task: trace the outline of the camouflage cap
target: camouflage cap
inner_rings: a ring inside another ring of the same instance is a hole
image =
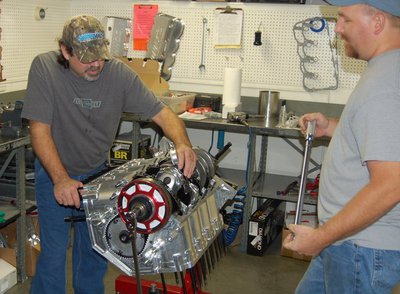
[[[89,63],[98,60],[106,60],[111,58],[107,45],[109,44],[108,40],[105,37],[105,33],[102,25],[96,18],[86,15],[72,17],[64,26],[62,40],[65,45],[72,47],[74,56],[75,54],[82,63]]]

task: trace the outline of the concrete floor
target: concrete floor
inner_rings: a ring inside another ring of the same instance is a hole
[[[281,235],[279,235],[262,257],[248,255],[240,251],[239,245],[227,248],[227,254],[218,261],[207,280],[207,285],[203,285],[203,290],[214,294],[232,294],[255,293],[282,294],[292,294],[308,265],[308,262],[280,256],[280,251]],[[111,264],[105,279],[106,290],[105,294],[115,293],[115,280],[122,272]],[[29,293],[31,278],[25,282],[18,284],[5,293],[9,294],[22,294]],[[166,276],[167,283],[175,285],[175,280],[174,275]],[[67,286],[67,293],[72,294],[73,292],[70,281]],[[68,272],[71,272],[71,264],[67,264]],[[159,276],[153,276],[155,280],[159,281]]]

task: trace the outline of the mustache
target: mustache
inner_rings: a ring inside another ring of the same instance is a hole
[[[101,68],[98,66],[91,66],[85,70],[85,72],[98,70]]]

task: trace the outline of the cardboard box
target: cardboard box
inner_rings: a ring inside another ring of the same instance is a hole
[[[262,256],[266,250],[272,242],[278,235],[282,229],[284,220],[284,212],[278,208],[282,201],[274,199],[267,199],[261,206],[258,210],[254,212],[250,218],[249,223],[249,232],[247,244],[247,253],[253,255]]]
[[[306,261],[310,261],[312,258],[312,256],[301,254],[285,248],[281,244],[281,251],[280,255]],[[309,226],[315,229],[318,225],[318,221],[317,214],[315,213],[306,213],[302,215],[301,220],[301,224]],[[285,227],[283,228],[282,235],[282,243],[283,245],[283,241],[291,232],[287,229],[287,225],[290,224],[294,223],[295,217],[295,212],[291,212],[286,215],[285,223]]]
[[[169,91],[169,86],[167,82],[160,75],[159,67],[160,68],[159,64],[157,60],[149,60],[145,61],[142,59],[136,58],[118,57],[121,61],[128,65],[130,68],[136,72],[144,84],[157,96],[163,96],[168,95]]]
[[[17,282],[17,273],[16,268],[4,260],[0,258],[0,294],[6,293],[6,291],[13,287]]]
[[[132,70],[136,72],[142,81],[163,103],[171,108],[175,113],[180,114],[193,107],[195,97],[195,93],[191,93],[177,92],[169,91],[169,85],[166,80],[161,77],[159,64],[157,60],[150,60],[144,61],[143,59],[137,58],[118,57],[118,59],[128,65]]]
[[[27,243],[25,247],[25,264],[26,274],[28,277],[32,277],[35,275],[36,269],[36,265],[40,252],[40,246],[36,246],[34,247]],[[16,257],[16,248],[0,248],[0,258],[6,261],[15,267],[17,266]]]
[[[175,92],[177,91],[173,92],[170,92],[168,96],[161,96],[157,97],[167,106],[170,107],[173,112],[177,114],[180,114],[184,112],[193,107],[194,102],[195,98],[195,93]]]
[[[130,160],[134,159],[132,147],[132,141],[133,135],[131,132],[129,133],[120,134],[117,138],[113,143],[111,148],[109,151],[109,162],[110,166],[115,166],[120,165]],[[151,156],[150,150],[151,142],[151,135],[140,135],[140,141],[138,142],[139,158],[150,158]]]
[[[318,220],[317,213],[304,213],[304,211],[301,217],[301,224],[304,225],[314,228],[316,228],[318,225]],[[293,224],[295,221],[295,212],[291,212],[286,214],[285,223],[285,227],[288,227],[289,224]]]
[[[8,247],[4,248],[0,248],[0,258],[4,260],[10,264],[15,267],[17,266],[16,257],[16,247],[17,243],[16,234],[16,222],[13,222],[0,230],[0,232],[6,243]],[[40,253],[40,243],[33,244],[27,237],[25,247],[25,262],[26,272],[27,276],[32,277],[35,275],[36,267],[37,260]],[[38,225],[37,221],[37,217],[33,216],[27,216],[27,222],[31,222],[28,226],[27,224],[27,228],[33,228],[34,232],[38,237],[39,233]],[[31,223],[34,225],[31,227]]]

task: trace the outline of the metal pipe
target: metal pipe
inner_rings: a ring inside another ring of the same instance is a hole
[[[214,156],[215,160],[217,160],[218,161],[228,150],[232,145],[232,144],[233,143],[229,142],[221,149],[220,149],[218,153]]]
[[[133,260],[135,273],[135,276],[137,284],[137,292],[138,294],[142,294],[142,289],[140,273],[138,257],[136,242],[137,238],[137,234],[136,229],[137,225],[137,221],[135,212],[131,211],[128,215],[129,219],[129,223],[126,223],[128,229],[131,235],[132,239],[131,243],[132,249]]]

